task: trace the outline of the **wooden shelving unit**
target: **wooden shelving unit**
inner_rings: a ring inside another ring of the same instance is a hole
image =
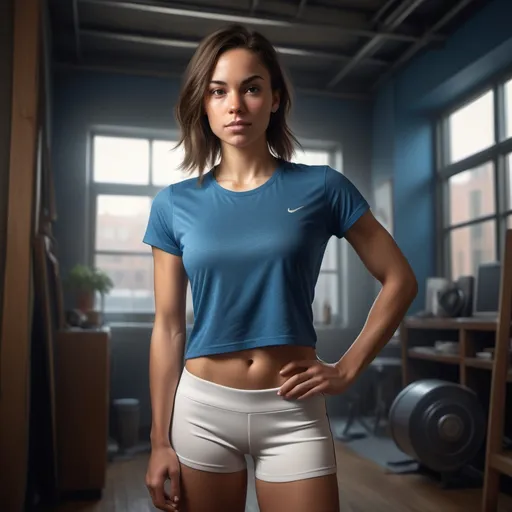
[[[472,369],[492,371],[494,361],[477,358],[476,353],[486,347],[494,346],[498,324],[498,320],[484,320],[476,321],[470,318],[452,319],[423,319],[407,317],[402,324],[400,331],[403,367],[403,387],[420,378],[432,377],[431,368],[427,369],[422,365],[414,363],[418,360],[457,366],[459,373],[458,381],[464,385],[471,385],[469,373]],[[451,354],[432,351],[432,352],[419,351],[416,347],[433,346],[437,340],[448,341],[455,341],[459,343],[459,354]],[[512,383],[512,366],[507,371],[506,380]]]
[[[484,486],[482,512],[497,512],[499,477],[502,473],[512,477],[512,452],[502,452],[505,424],[507,383],[512,383],[512,367],[510,363],[509,346],[512,335],[511,323],[512,303],[512,230],[508,229],[506,235],[506,244],[502,262],[502,271],[499,315],[494,319],[470,318],[430,318],[408,317],[404,319],[400,329],[402,360],[402,378],[404,387],[417,380],[427,378],[439,378],[457,382],[474,390],[488,414],[488,423],[484,469]],[[435,341],[451,341],[458,342],[458,353],[444,353],[434,350]],[[493,359],[483,359],[476,357],[476,353],[491,347],[495,350]],[[433,347],[430,351],[417,347]],[[507,432],[510,438],[512,432]]]
[[[490,398],[490,407],[487,440],[484,491],[482,508],[483,512],[493,512],[497,510],[500,478],[501,474],[512,477],[512,456],[510,452],[504,452],[502,440],[505,427],[506,391],[506,383],[509,379],[510,369],[509,361],[510,357],[511,324],[512,316],[512,230],[508,229],[506,235],[500,293],[500,300],[498,326],[496,336],[495,356],[492,371],[492,378]]]
[[[485,369],[486,370],[492,371],[493,365],[493,360],[486,360],[475,357],[466,357],[462,358],[457,355],[439,354],[435,353],[431,354],[419,352],[416,352],[412,349],[408,349],[408,358],[425,360],[448,364],[454,364],[471,368]],[[512,382],[512,368],[509,368],[507,374],[506,382]]]

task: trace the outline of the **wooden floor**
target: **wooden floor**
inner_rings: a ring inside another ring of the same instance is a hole
[[[420,475],[400,475],[388,474],[380,467],[354,453],[343,444],[336,442],[341,505],[340,512],[481,512],[481,490],[443,490],[434,482]],[[103,500],[95,503],[71,503],[60,506],[55,512],[146,512],[158,510],[151,505],[144,483],[144,479],[148,457],[145,453],[127,461],[115,462],[110,465]],[[512,498],[502,495],[500,499],[499,512],[512,512]],[[250,505],[246,512],[254,512],[258,510],[255,505]]]

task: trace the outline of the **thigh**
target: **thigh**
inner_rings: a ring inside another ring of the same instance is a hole
[[[267,482],[256,479],[256,491],[260,512],[339,512],[340,508],[337,475],[334,474],[317,477],[285,482]]]
[[[180,512],[244,512],[246,503],[247,485],[247,469],[233,473],[218,473],[203,471],[181,465],[181,485],[182,495],[180,500],[181,504],[179,508]]]
[[[255,477],[262,481],[278,483],[292,482],[336,474],[337,468],[334,442],[326,410],[324,397],[318,396],[304,401],[299,407],[294,405],[286,410],[254,415],[250,414],[250,429],[251,453],[255,461]]]
[[[232,473],[243,471],[246,467],[246,462],[244,457],[247,434],[247,421],[246,416],[226,410],[222,410],[199,402],[181,393],[177,393],[174,405],[171,433],[172,445],[180,461],[181,465],[205,472]]]

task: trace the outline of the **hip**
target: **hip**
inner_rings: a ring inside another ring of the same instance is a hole
[[[190,374],[202,379],[220,385],[245,390],[279,388],[290,376],[282,377],[279,373],[282,368],[291,361],[317,359],[316,350],[312,347],[290,345],[264,347],[210,356],[187,359],[185,367]]]

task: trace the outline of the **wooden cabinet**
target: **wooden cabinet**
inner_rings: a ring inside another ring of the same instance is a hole
[[[62,494],[76,493],[96,495],[100,494],[105,485],[107,461],[109,401],[109,353],[110,331],[107,327],[99,330],[84,330],[80,329],[64,330],[57,333],[55,350],[57,439],[59,488]]]

